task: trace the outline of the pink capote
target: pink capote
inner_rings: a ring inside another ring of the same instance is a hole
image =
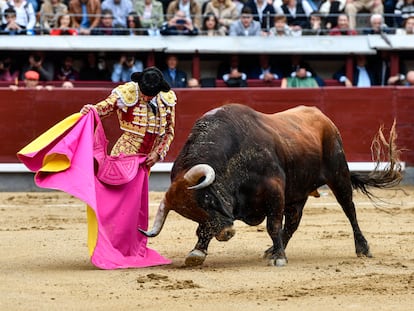
[[[31,170],[36,172],[35,183],[40,187],[60,190],[68,193],[87,203],[95,215],[88,217],[89,235],[95,235],[92,242],[90,236],[88,243],[90,247],[91,262],[97,267],[104,269],[110,269],[153,266],[172,263],[169,259],[164,258],[154,250],[147,248],[147,238],[137,231],[137,227],[147,229],[148,225],[148,174],[144,164],[145,156],[136,155],[140,164],[138,172],[132,180],[124,184],[115,186],[103,183],[95,176],[94,167],[94,160],[95,122],[100,129],[100,120],[93,108],[90,113],[79,118],[74,125],[58,135],[46,132],[31,144],[40,145],[38,150],[29,145],[18,153],[18,158]],[[36,150],[25,154],[24,150]],[[97,225],[97,234],[92,232]],[[45,139],[51,140],[45,143]],[[72,115],[69,119],[76,115]]]

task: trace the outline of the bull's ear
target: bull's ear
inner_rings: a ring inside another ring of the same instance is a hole
[[[227,200],[223,194],[222,191],[218,190],[217,190],[213,192],[216,194],[217,202],[216,204],[213,204],[213,208],[220,213],[224,215],[233,220],[234,220],[233,210],[232,205],[232,203]]]

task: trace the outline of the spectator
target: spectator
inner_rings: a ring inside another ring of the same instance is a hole
[[[211,12],[209,12],[204,15],[203,20],[202,28],[200,33],[201,35],[210,36],[224,36],[226,35],[225,30],[223,27],[219,28],[219,25],[218,20],[215,14]]]
[[[304,60],[302,55],[298,54],[294,54],[290,56],[290,61],[283,63],[286,65],[285,66],[282,70],[284,78],[285,77],[291,77],[293,78],[298,76],[297,72],[298,74],[299,69],[305,69],[306,76],[309,77],[313,77],[317,82],[319,86],[325,86],[324,82],[316,73],[311,67],[309,63]],[[301,72],[299,76],[299,78],[303,78],[302,75],[303,70],[301,70]]]
[[[231,36],[259,36],[262,34],[261,30],[261,26],[259,22],[254,20],[252,15],[251,8],[246,5],[242,10],[240,17],[237,21],[235,21],[230,25],[229,34]]]
[[[178,59],[176,55],[171,54],[167,56],[166,61],[167,68],[166,69],[162,71],[164,78],[172,88],[183,88],[187,87],[187,74],[183,71],[179,69],[178,68]]]
[[[283,75],[280,69],[276,68],[270,64],[270,58],[268,54],[260,54],[259,57],[259,65],[254,67],[253,68],[249,73],[248,76],[249,79],[259,79],[268,82],[279,79],[281,79]]]
[[[39,85],[39,77],[40,77],[38,72],[32,70],[28,70],[23,76],[23,80],[26,88],[35,89],[40,89],[43,87]],[[15,84],[14,85],[10,85],[10,88],[14,90],[17,90],[19,85]]]
[[[111,81],[111,73],[108,69],[106,60],[104,55],[97,55],[93,52],[89,52],[86,57],[84,64],[81,68],[80,73],[80,80],[93,81]]]
[[[283,74],[283,76],[289,76],[293,77],[297,74],[296,73],[299,68],[305,68],[307,71],[307,76],[312,76],[312,71],[309,64],[302,59],[304,58],[300,55],[295,54],[291,55],[289,61],[284,61],[283,63],[284,65],[282,70]]]
[[[412,71],[408,71],[406,77],[406,84],[409,86],[414,86],[414,70],[410,70]]]
[[[69,12],[72,16],[73,26],[78,29],[79,34],[84,35],[90,35],[92,29],[98,26],[100,21],[101,11],[101,0],[70,0],[69,5]]]
[[[131,81],[131,74],[135,72],[143,72],[143,65],[142,61],[136,59],[133,54],[122,54],[120,58],[118,63],[114,63],[113,70],[111,77],[112,82],[127,82]]]
[[[396,3],[395,8],[393,13],[395,14],[396,24],[397,27],[402,27],[407,18],[411,16],[414,16],[414,0],[400,0]]]
[[[325,20],[325,26],[328,30],[333,28],[337,26],[337,21],[339,14],[343,13],[346,4],[346,0],[325,0],[321,5],[319,9],[320,14],[321,13]]]
[[[344,35],[356,35],[358,34],[356,30],[354,29],[350,29],[349,24],[349,19],[347,14],[340,14],[337,19],[337,26],[333,28],[329,31],[329,35],[337,36]]]
[[[101,4],[101,9],[102,11],[106,10],[110,10],[112,13],[113,18],[113,22],[112,24],[113,28],[126,28],[127,26],[126,21],[129,11],[130,13],[133,9],[133,8],[131,0],[104,0]]]
[[[191,18],[186,17],[184,11],[176,11],[175,16],[168,21],[163,24],[160,30],[161,35],[186,35],[191,36],[198,35],[199,29],[193,25]]]
[[[132,36],[141,35],[149,35],[149,33],[150,29],[144,29],[144,28],[141,23],[141,19],[137,12],[133,11],[128,14],[127,19],[127,27],[124,31],[123,29],[123,34]]]
[[[337,80],[342,83],[344,83],[346,87],[350,87],[354,86],[361,87],[369,87],[375,85],[379,85],[378,81],[378,77],[377,77],[374,69],[368,64],[366,55],[356,55],[355,58],[353,68],[353,75],[351,80],[346,76],[345,65],[343,67],[333,74],[333,78]]]
[[[58,27],[56,28],[50,29],[50,35],[78,35],[78,33],[77,29],[72,26],[72,20],[69,14],[63,14],[58,17],[56,26]]]
[[[185,17],[188,19],[190,19],[195,28],[200,29],[201,27],[201,18],[202,14],[200,5],[198,4],[197,0],[174,0],[169,3],[167,11],[167,22],[176,17],[176,13],[179,11],[183,12]]]
[[[323,80],[319,78],[308,63],[304,60],[302,55],[297,54],[293,54],[290,58],[290,62],[286,62],[287,65],[283,72],[284,77],[281,82],[281,88],[300,87],[314,87],[323,86],[324,84]]]
[[[284,14],[287,18],[287,24],[292,30],[293,35],[298,36],[302,35],[302,29],[309,28],[309,16],[313,10],[307,1],[293,0],[283,0],[283,4],[277,11],[278,14]]]
[[[259,22],[261,26],[262,31],[267,32],[269,32],[270,29],[273,25],[272,20],[274,16],[276,13],[275,9],[270,1],[264,0],[247,0],[246,5],[247,6],[251,8],[251,11],[253,15],[254,20]]]
[[[55,80],[58,81],[72,81],[79,80],[79,73],[73,66],[73,57],[68,55],[69,56],[66,56],[58,69],[55,74]]]
[[[356,20],[357,13],[358,13],[366,9],[369,13],[374,14],[374,13],[383,15],[382,14],[384,13],[384,8],[382,2],[382,0],[348,0],[346,5],[345,8],[345,12],[349,17],[349,23],[350,29],[357,29]]]
[[[188,80],[187,85],[188,88],[199,88],[201,87],[199,82],[198,79],[194,78],[192,78]]]
[[[6,57],[2,59],[0,59],[0,81],[6,81],[11,82],[18,81],[19,71],[14,69],[13,62],[11,58],[12,57]]]
[[[310,16],[310,21],[309,28],[306,28],[302,30],[302,35],[323,35],[327,32],[326,31],[322,17],[322,15],[317,11],[313,11]]]
[[[388,34],[392,34],[394,33],[393,29],[391,29],[384,23],[384,19],[382,15],[380,14],[372,14],[370,18],[370,28],[367,28],[363,29],[363,34],[380,34],[384,33]]]
[[[310,76],[307,75],[307,69],[301,66],[299,66],[296,71],[295,75],[283,78],[281,82],[281,88],[316,88],[320,86],[318,84],[314,77]]]
[[[36,17],[34,9],[31,3],[25,0],[8,0],[2,9],[2,24],[7,24],[5,14],[5,10],[9,8],[13,8],[16,13],[16,19],[15,23],[21,27],[21,28],[25,29],[27,34],[34,34],[34,30],[36,22]]]
[[[218,74],[218,78],[224,81],[228,87],[247,87],[247,75],[244,70],[240,66],[239,55],[231,55],[229,63],[224,63],[219,66]],[[259,24],[258,22],[255,23]]]
[[[6,22],[1,25],[1,34],[12,35],[21,35],[26,34],[26,30],[24,26],[18,24],[16,20],[16,12],[14,8],[10,7],[4,11],[4,14]]]
[[[43,86],[39,84],[39,73],[35,71],[31,70],[28,71],[23,75],[24,87],[27,89],[34,89],[38,90],[43,89]],[[18,89],[20,87],[16,84],[14,84],[9,86],[14,91]],[[52,89],[52,87],[48,86],[50,87],[46,87],[46,89]]]
[[[404,24],[403,25],[404,29],[397,29],[397,34],[405,34],[410,35],[414,34],[414,16],[411,16],[404,20]]]
[[[70,81],[64,81],[61,86],[61,87],[66,89],[70,89],[74,88],[74,84]]]
[[[277,14],[274,18],[274,25],[269,31],[269,36],[292,36],[292,32],[290,28],[287,24],[287,19],[285,15],[281,14]]]
[[[140,17],[142,26],[148,30],[150,35],[159,35],[159,30],[162,26],[164,22],[164,16],[163,7],[160,1],[154,0],[142,0],[140,1],[135,1],[135,10]]]
[[[58,23],[58,18],[63,15],[68,13],[68,9],[67,5],[60,0],[44,0],[41,6],[39,13],[39,23],[41,27],[42,31],[48,32],[53,28],[59,28]]]
[[[377,60],[373,67],[376,71],[376,75],[379,79],[379,85],[385,86],[388,85],[403,85],[406,78],[406,67],[400,56],[399,61],[399,65],[398,63],[399,71],[397,74],[391,76],[391,65],[390,52],[382,49],[379,53],[379,57],[377,57]]]
[[[101,15],[100,22],[97,27],[93,28],[90,33],[92,35],[121,35],[123,32],[123,30],[119,28],[114,28],[113,23],[114,17],[112,11],[108,9],[103,9]]]
[[[30,70],[38,72],[40,76],[39,79],[41,81],[52,81],[54,77],[54,66],[52,62],[45,59],[45,55],[44,52],[34,52],[29,55],[28,59],[28,63],[23,66],[21,74],[21,81],[22,79],[23,81],[25,72]]]
[[[396,8],[397,0],[382,0],[383,4],[384,20],[385,24],[392,28],[398,27],[397,21],[398,19],[394,14]]]
[[[231,0],[212,0],[207,2],[206,7],[204,13],[204,21],[206,16],[212,13],[216,16],[217,20],[218,28],[226,34],[228,34],[229,28],[231,23],[237,20],[239,16],[239,12],[237,8],[235,3]]]

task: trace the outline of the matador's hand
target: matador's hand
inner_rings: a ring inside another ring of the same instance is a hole
[[[80,111],[81,114],[86,115],[91,109],[95,109],[92,104],[88,104],[84,105]]]
[[[160,157],[155,151],[153,151],[147,155],[146,164],[148,168],[152,167],[155,163],[159,161]]]

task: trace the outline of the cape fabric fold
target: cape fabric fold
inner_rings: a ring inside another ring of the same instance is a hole
[[[143,267],[167,264],[172,262],[155,251],[147,247],[147,238],[138,232],[137,228],[148,228],[148,175],[147,170],[144,166],[145,156],[136,155],[140,164],[138,172],[132,180],[120,185],[111,185],[101,182],[96,176],[94,166],[94,154],[95,126],[99,119],[94,111],[84,116],[78,113],[70,116],[57,124],[32,142],[17,153],[19,160],[35,173],[35,182],[39,187],[60,190],[73,195],[87,204],[88,232],[88,245],[91,262],[96,266],[102,269],[109,269]]]

